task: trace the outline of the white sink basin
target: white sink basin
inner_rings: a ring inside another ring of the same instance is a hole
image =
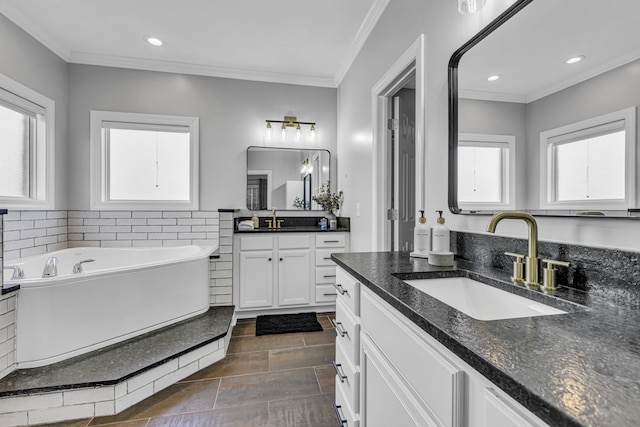
[[[475,319],[482,320],[494,320],[563,314],[567,312],[508,292],[465,277],[408,280],[404,282]]]

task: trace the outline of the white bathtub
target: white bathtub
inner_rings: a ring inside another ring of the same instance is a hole
[[[12,271],[4,270],[4,287],[20,284],[17,301],[16,363],[19,369],[46,365],[104,347],[205,312],[209,307],[209,255],[214,251],[214,247],[185,246],[169,248],[73,248],[13,261],[5,261],[5,265],[18,265],[24,270],[25,279],[11,280]],[[54,255],[58,260],[58,277],[41,278],[46,260]],[[82,273],[72,274],[73,264],[86,259],[95,259],[95,262],[84,263]]]

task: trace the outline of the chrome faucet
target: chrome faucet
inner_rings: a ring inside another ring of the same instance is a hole
[[[77,262],[76,264],[74,264],[72,271],[73,274],[78,274],[83,272],[82,264],[84,263],[93,262],[96,260],[94,259],[88,259]]]
[[[502,219],[516,219],[523,220],[528,226],[528,256],[525,257],[525,274],[524,283],[531,285],[540,285],[539,279],[538,238],[538,233],[537,224],[533,216],[525,212],[515,211],[503,211],[495,214],[491,217],[486,230],[487,232],[494,233],[497,225]]]
[[[12,277],[10,278],[11,280],[20,279],[24,279],[25,277],[24,272],[20,266],[16,265],[11,265],[7,266],[4,266],[3,269],[12,269],[13,271]]]
[[[46,261],[42,276],[43,278],[48,277],[53,277],[57,276],[57,269],[58,259],[55,257],[51,257]]]

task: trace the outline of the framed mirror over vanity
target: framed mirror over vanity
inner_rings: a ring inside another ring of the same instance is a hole
[[[640,102],[640,26],[636,24],[640,11],[640,2],[633,0],[600,1],[592,0],[519,0],[453,54],[449,64],[449,207],[454,214],[488,214],[502,210],[524,210],[536,215],[640,218],[640,204],[638,175],[640,152],[637,148],[638,106]]]
[[[312,198],[319,193],[321,186],[329,184],[331,155],[328,150],[266,147],[251,146],[247,150],[247,209],[254,211],[259,210],[269,210],[275,208],[279,210],[321,210]]]

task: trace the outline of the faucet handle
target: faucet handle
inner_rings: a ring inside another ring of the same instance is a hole
[[[518,282],[524,281],[524,261],[525,255],[516,253],[506,252],[503,254],[513,257],[517,259],[513,262],[513,273],[512,280]]]
[[[549,259],[543,259],[542,262],[547,264],[543,269],[543,285],[546,290],[553,290],[557,288],[556,279],[556,269],[553,267],[556,266],[569,267],[571,263],[567,262]]]

